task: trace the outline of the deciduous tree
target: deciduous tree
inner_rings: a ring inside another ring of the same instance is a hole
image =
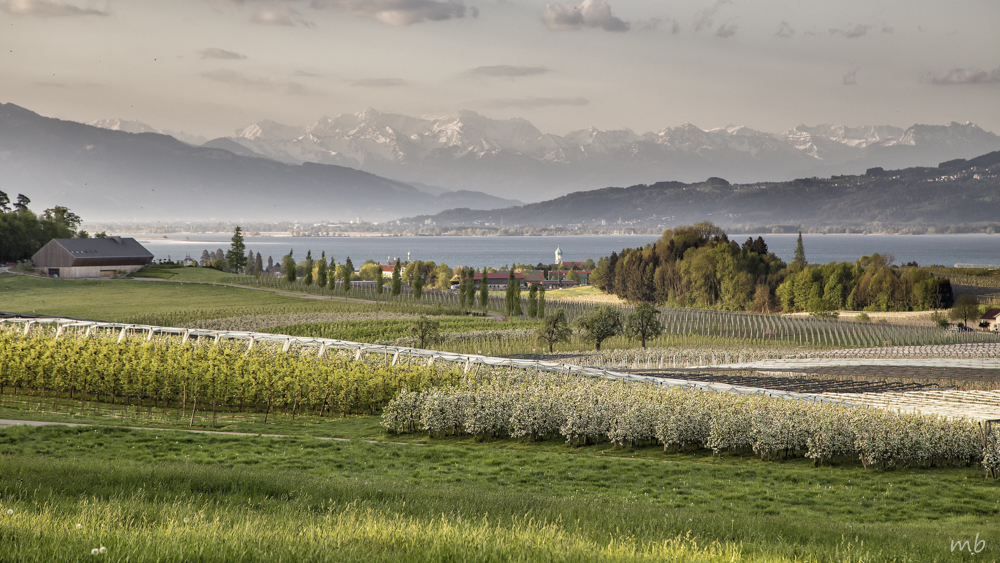
[[[592,309],[590,313],[578,319],[577,324],[584,332],[584,339],[595,342],[595,347],[599,352],[602,342],[606,339],[621,333],[623,319],[621,311],[616,308],[609,306],[599,306]]]
[[[426,344],[437,342],[440,338],[439,327],[439,322],[428,318],[424,316],[420,316],[411,326],[410,330],[411,334],[418,339],[418,348],[424,348]]]
[[[536,331],[536,342],[547,345],[550,354],[553,353],[553,347],[556,343],[568,341],[572,333],[572,331],[568,325],[565,310],[561,308],[556,310],[553,314],[543,318],[542,325]]]
[[[664,329],[659,317],[660,311],[648,303],[641,303],[636,306],[635,310],[626,317],[624,325],[624,331],[627,336],[640,339],[642,348],[646,348],[647,340],[655,338],[661,335]]]

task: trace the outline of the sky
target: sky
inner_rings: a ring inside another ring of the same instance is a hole
[[[590,127],[646,132],[691,123],[703,129],[739,125],[776,133],[801,124],[885,125],[942,124],[970,121],[1000,134],[1000,3],[995,0],[753,0],[592,0],[557,2],[521,0],[0,0],[0,102],[17,104],[45,115],[78,121],[117,118],[138,120],[162,130],[182,131],[211,138],[228,135],[247,124],[265,119],[296,125],[366,109],[433,118],[469,109],[493,118],[524,117],[546,133],[560,134]]]

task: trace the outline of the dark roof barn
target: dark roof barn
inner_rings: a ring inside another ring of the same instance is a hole
[[[108,266],[136,266],[150,264],[154,256],[133,238],[123,238],[114,236],[105,238],[67,239],[54,239],[44,246],[31,258],[36,268],[58,268]]]

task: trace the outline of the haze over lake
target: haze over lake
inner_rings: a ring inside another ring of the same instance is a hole
[[[515,263],[552,263],[557,245],[561,247],[566,261],[595,260],[626,247],[642,246],[660,238],[654,235],[589,236],[437,237],[244,237],[247,248],[262,255],[265,264],[269,255],[277,262],[291,249],[298,260],[303,260],[310,249],[316,259],[323,252],[340,263],[349,256],[357,267],[368,258],[384,262],[390,257],[406,260],[408,252],[412,260],[430,260],[454,267],[460,265],[499,267]],[[877,252],[893,254],[897,263],[916,262],[921,265],[939,264],[952,267],[955,263],[989,265],[1000,264],[1000,235],[831,235],[803,234],[807,259],[813,263],[840,261],[852,262],[861,256]],[[198,260],[203,250],[229,249],[231,236],[227,234],[155,235],[151,234],[127,235],[137,238],[158,259],[182,259],[187,255]],[[761,234],[771,250],[786,262],[792,260],[797,234]],[[731,237],[741,244],[749,235],[744,234]]]

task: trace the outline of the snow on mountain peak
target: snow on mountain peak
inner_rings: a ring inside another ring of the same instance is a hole
[[[103,119],[90,122],[87,124],[89,125],[105,129],[117,131],[122,131],[130,133],[160,133],[160,131],[144,123],[134,120],[112,119]]]

